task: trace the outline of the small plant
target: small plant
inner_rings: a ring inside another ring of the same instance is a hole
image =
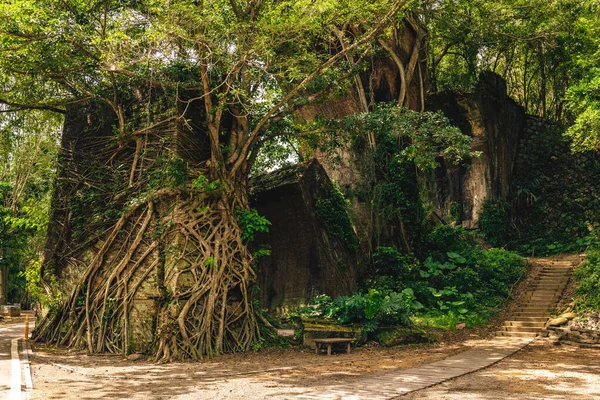
[[[188,181],[188,176],[187,163],[179,156],[167,157],[169,158],[164,157],[157,159],[152,169],[148,174],[148,185],[152,188],[161,188],[168,187],[176,189],[184,188]]]
[[[242,231],[242,236],[241,234],[243,240],[252,241],[255,239],[255,234],[261,232],[268,232],[270,223],[265,217],[259,215],[257,209],[250,209],[244,210],[238,209],[236,213],[237,220],[240,227]],[[261,254],[265,256],[265,253]]]
[[[250,344],[250,347],[253,352],[257,352],[261,350],[265,347],[265,341],[264,337],[261,337],[259,338]]]
[[[193,180],[191,184],[192,188],[206,194],[210,196],[213,195],[218,195],[225,189],[225,185],[219,180],[211,180],[201,173],[198,177]]]

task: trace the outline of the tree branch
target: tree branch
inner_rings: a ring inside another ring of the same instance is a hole
[[[396,0],[390,10],[372,30],[362,38],[330,58],[314,70],[311,74],[306,77],[293,89],[289,92],[273,107],[264,115],[254,128],[234,163],[230,172],[233,176],[243,163],[250,147],[255,142],[270,118],[282,108],[308,84],[318,77],[322,71],[336,63],[348,53],[358,48],[372,39],[388,24],[390,20],[409,0]]]
[[[0,109],[0,113],[5,113],[12,112],[30,110],[41,110],[50,111],[58,113],[65,114],[67,111],[54,105],[42,104],[24,104],[12,102],[2,98],[0,98],[0,103],[12,108],[6,109]]]

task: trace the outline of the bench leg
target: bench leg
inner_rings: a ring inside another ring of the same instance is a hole
[[[327,351],[327,355],[330,356],[331,354],[331,349],[332,345],[330,344],[328,344]]]
[[[348,343],[347,346],[347,353],[350,354],[351,350],[351,343]]]
[[[319,349],[320,345],[317,343],[315,343],[315,354],[319,355],[317,354],[319,354]]]

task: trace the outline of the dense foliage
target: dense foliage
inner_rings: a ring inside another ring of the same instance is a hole
[[[426,307],[420,312],[450,314],[463,321],[493,314],[510,297],[512,287],[525,273],[523,260],[514,253],[498,249],[484,250],[477,248],[476,244],[462,229],[440,226],[432,231],[427,240],[427,257],[422,261],[412,258],[408,258],[394,249],[386,248],[378,248],[374,256],[374,274],[369,284],[375,287],[383,287],[398,291],[410,288],[419,302]]]
[[[35,273],[39,271],[49,213],[51,190],[58,148],[58,129],[61,119],[48,113],[37,111],[26,111],[15,114],[0,114],[0,270],[8,268],[8,296],[5,300],[11,303],[20,302],[25,308],[37,300],[51,301],[41,286],[39,279]]]
[[[414,302],[414,297],[410,291],[396,292],[378,289],[371,289],[364,292],[358,292],[348,296],[343,296],[333,299],[326,295],[315,296],[309,305],[302,308],[292,315],[304,318],[322,318],[331,319],[341,324],[351,324],[360,326],[365,333],[371,333],[381,326],[410,325],[409,317],[414,308],[419,308],[419,304]]]
[[[429,17],[429,30],[431,34],[430,76],[435,90],[458,87],[469,88],[476,82],[479,71],[492,70],[505,78],[508,84],[509,94],[525,107],[527,112],[556,119],[571,118],[565,111],[565,98],[568,90],[573,107],[571,111],[581,112],[581,107],[587,108],[578,96],[585,93],[593,96],[594,90],[580,85],[582,78],[589,81],[595,74],[598,58],[598,3],[593,0],[561,0],[549,2],[545,0],[502,0],[498,1],[473,0],[425,2],[423,13]],[[584,137],[590,134],[582,132]]]
[[[364,284],[364,289],[350,296],[344,296],[333,300],[326,296],[315,297],[310,305],[299,310],[297,314],[303,317],[331,318],[342,324],[358,324],[367,332],[374,332],[380,327],[411,324],[410,316],[415,316],[431,320],[444,320],[441,325],[452,329],[457,322],[465,322],[470,326],[480,324],[496,313],[511,296],[513,287],[526,274],[524,260],[515,253],[499,249],[483,250],[460,228],[452,228],[448,226],[439,226],[427,236],[427,256],[423,261],[407,255],[392,247],[380,247],[375,251],[370,277]]]
[[[576,268],[575,273],[576,286],[575,299],[577,310],[581,312],[600,310],[600,250],[595,249],[587,252],[585,260]]]
[[[559,125],[530,117],[529,127],[522,138],[508,202],[501,199],[490,199],[485,203],[480,219],[480,228],[487,241],[496,246],[507,246],[528,255],[541,255],[582,251],[598,240],[600,224],[600,202],[596,195],[600,189],[600,184],[597,178],[600,173],[600,155],[595,151],[580,152],[572,154],[570,148],[571,140],[563,136],[564,129]]]

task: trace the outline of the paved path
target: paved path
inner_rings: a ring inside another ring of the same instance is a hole
[[[476,371],[491,365],[511,355],[525,346],[533,340],[532,338],[506,338],[498,337],[466,351],[446,359],[416,368],[390,373],[373,378],[359,379],[350,385],[337,386],[333,385],[329,390],[316,390],[299,394],[295,398],[302,399],[325,399],[329,400],[338,399],[358,400],[363,399],[378,400],[389,399],[432,386],[456,377]]]
[[[23,324],[18,324],[14,325],[0,325],[0,399],[21,399],[21,374],[18,353],[15,361],[12,354],[16,352],[15,346],[16,342],[13,345],[13,339],[22,337],[24,326]],[[18,369],[18,375],[13,373],[13,369]]]

